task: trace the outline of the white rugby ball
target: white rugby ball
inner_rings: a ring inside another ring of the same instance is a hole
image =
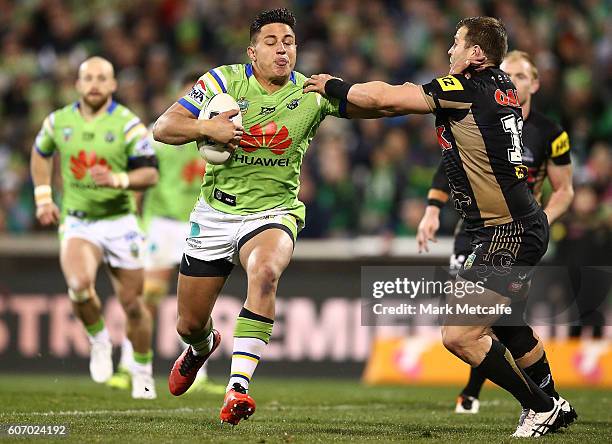
[[[231,110],[239,110],[239,106],[233,97],[226,93],[221,93],[212,97],[200,112],[198,119],[210,119],[223,112]],[[217,165],[225,163],[231,156],[232,152],[227,150],[226,145],[208,139],[204,139],[198,143],[198,148],[201,156],[210,164]],[[242,125],[242,115],[240,111],[230,120],[238,125]]]

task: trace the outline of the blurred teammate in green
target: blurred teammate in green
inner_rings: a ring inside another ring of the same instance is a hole
[[[53,112],[46,118],[33,146],[31,158],[31,173],[35,187],[36,215],[42,226],[60,222],[60,260],[75,314],[84,324],[91,344],[90,371],[93,380],[100,383],[105,382],[112,376],[111,342],[101,314],[101,304],[95,290],[96,273],[101,263],[107,264],[113,286],[127,317],[127,334],[134,346],[133,358],[129,369],[132,376],[132,398],[154,399],[156,395],[152,372],[152,320],[142,298],[144,274],[142,259],[143,235],[137,223],[133,190],[143,190],[155,184],[158,178],[157,160],[147,138],[147,129],[131,111],[114,101],[112,97],[117,85],[112,64],[101,57],[93,57],[80,64],[76,86],[80,100]],[[59,153],[63,185],[62,214],[52,200],[51,182],[53,163],[53,154]]]
[[[177,266],[180,264],[186,237],[189,233],[189,216],[200,193],[200,188],[206,165],[199,152],[195,142],[176,146],[163,144],[150,139],[159,163],[159,180],[156,186],[149,189],[144,196],[142,212],[142,225],[146,232],[144,259],[145,272],[144,291],[145,303],[155,321],[157,314],[157,308],[160,302],[168,293],[171,279],[176,279]],[[107,384],[113,388],[126,389],[130,388],[130,369],[132,356],[132,344],[128,338],[124,338],[121,349],[121,359],[117,371]],[[199,371],[196,379],[189,391],[223,395],[225,387],[214,383],[208,379],[206,364]],[[187,73],[181,80],[181,96],[188,94],[193,84],[200,78],[200,73]]]

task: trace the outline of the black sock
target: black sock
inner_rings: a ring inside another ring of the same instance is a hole
[[[516,364],[511,354],[502,343],[493,339],[491,347],[481,364],[476,368],[482,375],[509,392],[518,400],[523,408],[528,408],[538,412],[543,412],[551,410],[553,405],[551,398],[530,379]]]
[[[559,394],[555,391],[554,382],[549,364],[546,357],[545,352],[541,359],[527,368],[524,368],[525,373],[548,395],[557,399],[559,398]]]
[[[462,396],[478,398],[482,387],[486,379],[476,368],[471,367],[469,379],[467,384],[461,393]]]

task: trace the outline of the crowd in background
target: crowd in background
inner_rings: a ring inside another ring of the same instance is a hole
[[[502,18],[508,30],[510,48],[531,52],[539,68],[541,85],[534,106],[562,124],[570,136],[575,174],[576,197],[570,212],[552,232],[560,252],[585,243],[609,252],[612,221],[612,81],[612,24],[610,3],[604,0],[562,1],[491,1],[457,0],[423,1],[298,0],[291,2],[263,0],[129,0],[32,0],[22,1],[0,0],[0,232],[21,233],[42,229],[36,224],[28,166],[31,144],[47,113],[76,99],[74,84],[78,64],[90,55],[102,55],[114,63],[119,86],[115,97],[150,124],[177,98],[179,77],[188,70],[204,71],[223,64],[245,62],[250,20],[261,10],[287,5],[297,16],[298,70],[307,75],[326,71],[352,82],[376,79],[397,83],[425,83],[448,72],[448,54],[457,21],[465,16],[490,15]],[[309,149],[302,169],[300,198],[307,204],[307,226],[300,237],[312,238],[365,235],[414,235],[425,206],[425,197],[440,156],[430,116],[414,116],[389,119],[352,121],[327,118]],[[450,205],[443,211],[441,234],[451,234],[457,217]]]

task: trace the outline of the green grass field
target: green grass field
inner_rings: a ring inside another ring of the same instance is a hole
[[[264,443],[357,442],[510,442],[520,412],[517,405],[510,396],[497,389],[484,389],[482,396],[481,414],[475,415],[457,415],[452,412],[457,388],[405,387],[364,387],[355,381],[337,380],[256,380],[250,392],[257,402],[257,412],[250,420],[241,422],[236,428],[219,424],[218,415],[222,398],[197,395],[174,398],[166,391],[165,380],[157,379],[158,400],[152,401],[136,401],[131,399],[128,392],[114,391],[92,382],[87,377],[1,375],[0,380],[0,424],[66,424],[70,435],[62,438],[37,438],[46,442],[160,442]],[[564,396],[573,403],[579,414],[579,420],[567,430],[541,439],[547,442],[608,443],[612,442],[612,391],[592,390],[563,390]]]

